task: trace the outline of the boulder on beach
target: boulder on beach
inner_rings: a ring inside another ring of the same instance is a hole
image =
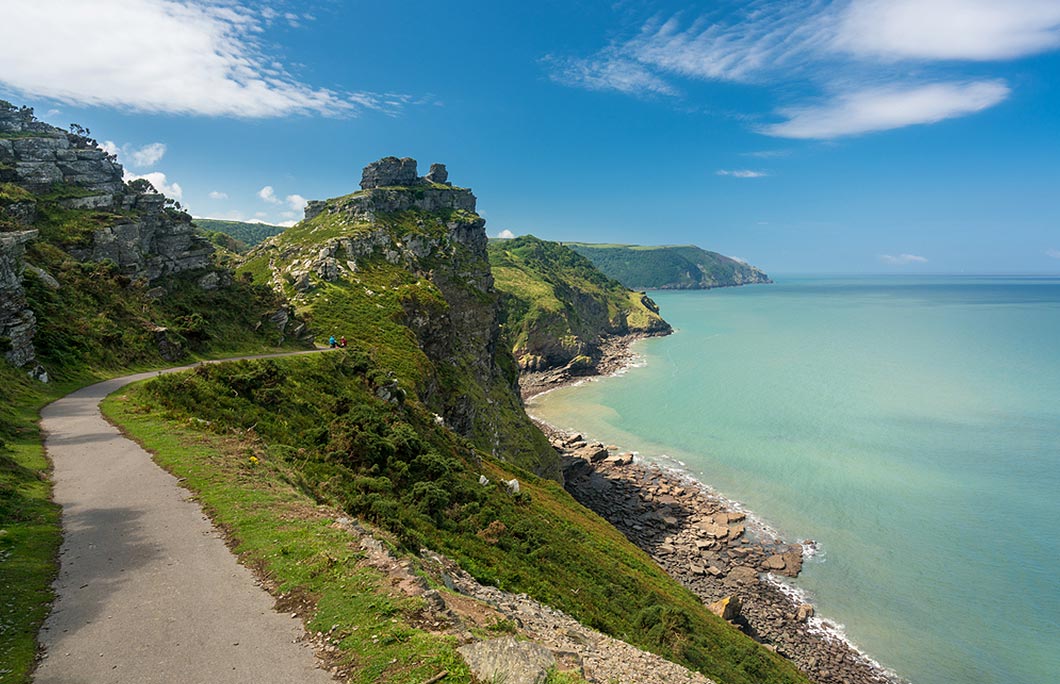
[[[741,602],[738,596],[731,595],[723,598],[708,605],[708,608],[711,612],[725,620],[732,621],[739,617],[741,608]]]

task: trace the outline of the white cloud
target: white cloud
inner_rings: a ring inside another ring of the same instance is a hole
[[[285,227],[291,227],[295,225],[299,222],[296,218],[289,220],[273,224],[278,226]]]
[[[884,87],[841,94],[823,104],[791,108],[780,111],[788,121],[759,127],[759,132],[778,137],[812,139],[829,139],[940,121],[977,112],[995,105],[1006,99],[1010,93],[1008,86],[1001,81],[981,81],[969,83],[939,83],[907,87]]]
[[[621,56],[613,50],[607,50],[603,56],[590,59],[573,58],[569,59],[546,58],[545,62],[551,65],[550,77],[558,83],[593,90],[615,90],[623,93],[637,95],[654,94],[675,95],[677,91],[671,86],[644,66],[635,61]]]
[[[508,229],[504,229],[498,233],[496,237],[502,239],[511,239],[517,237],[512,231]]]
[[[716,171],[716,175],[723,176],[727,176],[744,179],[749,179],[765,177],[769,176],[768,172],[743,169],[745,170],[720,170]]]
[[[118,157],[120,162],[129,164],[138,168],[149,168],[162,159],[167,149],[166,144],[160,142],[150,143],[137,148],[125,143],[120,147],[112,141],[107,140],[99,145],[107,153]]]
[[[922,256],[908,253],[903,253],[898,255],[886,255],[888,254],[879,255],[879,260],[883,263],[891,265],[903,265],[915,263],[927,263],[928,259]]]
[[[311,86],[295,78],[269,52],[274,49],[263,37],[262,16],[239,0],[94,0],[82,3],[62,0],[4,3],[4,37],[0,44],[0,84],[29,97],[44,97],[69,104],[126,108],[138,111],[255,118],[302,114],[351,115],[365,108],[393,112],[411,100],[407,96],[359,92],[347,93]]]
[[[1054,0],[752,0],[737,4],[734,0],[696,18],[687,12],[644,22],[631,38],[617,40],[588,58],[548,59],[554,81],[591,89],[609,89],[636,95],[658,93],[677,95],[676,78],[775,85],[804,82],[826,94],[816,102],[797,102],[780,113],[790,120],[757,129],[766,134],[798,138],[827,138],[884,130],[964,116],[998,104],[1009,96],[1009,87],[1001,80],[981,78],[974,82],[956,82],[951,71],[953,61],[994,61],[1026,56],[1060,48],[1060,1]],[[896,71],[895,61],[911,63]]]
[[[293,194],[286,196],[285,200],[294,211],[303,211],[308,202],[308,200],[302,196],[297,194]]]
[[[270,204],[279,204],[282,200],[275,196],[274,187],[267,185],[260,189],[257,194],[259,198]]]
[[[791,150],[783,149],[778,149],[776,150],[763,150],[743,153],[743,156],[758,158],[763,159],[780,158],[789,156],[791,154]]]
[[[125,150],[125,156],[130,162],[134,166],[141,168],[151,167],[163,158],[167,148],[166,144],[159,142],[155,142],[143,146],[139,148],[133,148]]]
[[[860,56],[877,56],[890,59],[967,60],[1003,60],[1034,54],[1060,47],[1060,2],[1049,0],[860,0],[851,3],[841,15],[834,43],[836,48]]]
[[[181,200],[183,197],[183,192],[181,187],[177,182],[169,183],[166,174],[161,172],[152,172],[140,175],[135,174],[125,171],[123,178],[126,182],[142,178],[147,180],[161,193],[174,200]]]
[[[743,264],[748,264],[748,261],[744,258],[736,256],[729,255],[728,258]]]
[[[228,194],[224,192],[215,190],[208,193],[209,199],[218,200],[225,200],[229,198]]]
[[[1060,259],[1060,249],[1050,248],[1044,252],[1046,256],[1056,259]]]

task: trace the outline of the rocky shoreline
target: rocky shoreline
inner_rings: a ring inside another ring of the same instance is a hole
[[[616,447],[588,441],[538,422],[562,457],[566,488],[579,502],[602,516],[659,563],[667,572],[699,596],[715,612],[753,638],[792,661],[819,684],[897,684],[904,681],[858,651],[843,637],[837,626],[815,615],[813,606],[802,602],[793,590],[776,576],[797,577],[805,555],[814,552],[813,540],[791,543],[775,538],[769,530],[747,518],[745,513],[692,478],[670,469],[642,461],[632,453],[619,453]],[[599,365],[604,373],[614,373],[632,363],[631,338],[609,339],[607,359]],[[584,379],[543,372],[521,384],[524,399]]]
[[[583,367],[573,370],[570,365],[543,371],[531,372],[524,371],[520,373],[519,383],[521,396],[525,401],[539,394],[592,378],[612,375],[630,366],[637,357],[631,349],[632,343],[638,340],[660,335],[644,333],[632,333],[624,335],[616,335],[603,338],[600,343],[600,360],[588,370]]]

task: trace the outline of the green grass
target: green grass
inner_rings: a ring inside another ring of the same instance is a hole
[[[390,376],[364,349],[351,349],[333,354],[199,368],[193,372],[162,377],[128,391],[119,421],[152,426],[153,433],[161,436],[201,432],[203,440],[245,434],[252,428],[254,453],[319,505],[340,509],[389,531],[403,547],[414,552],[425,546],[450,556],[480,581],[529,596],[567,612],[592,627],[707,673],[720,682],[805,682],[790,664],[771,654],[710,613],[694,595],[674,581],[608,523],[575,502],[557,482],[537,477],[472,448],[467,440],[436,424],[432,416],[412,395],[404,403],[389,403],[377,398],[377,390]],[[498,482],[518,477],[522,492],[514,497]],[[144,441],[168,463],[167,446],[149,439]],[[480,473],[492,481],[488,487],[478,483]]]
[[[57,571],[56,557],[61,538],[59,526],[59,508],[51,502],[50,465],[44,455],[36,420],[40,407],[70,390],[71,386],[43,385],[30,380],[22,373],[5,365],[0,365],[0,384],[3,388],[4,401],[0,402],[0,683],[13,684],[28,681],[28,674],[35,661],[37,632],[47,614],[52,595],[51,584]]]
[[[531,359],[542,358],[551,366],[562,366],[578,356],[592,351],[604,336],[637,332],[661,332],[669,329],[652,301],[641,294],[631,292],[618,282],[601,273],[589,260],[565,246],[529,235],[508,240],[496,240],[489,243],[489,254],[496,287],[502,295],[502,325],[514,355],[525,366]]]
[[[216,232],[230,236],[247,247],[252,247],[275,235],[284,231],[284,227],[266,224],[203,218],[194,218],[193,223],[207,233]]]
[[[456,650],[457,642],[453,637],[428,632],[413,626],[424,605],[422,600],[393,593],[384,573],[358,563],[364,554],[352,544],[350,534],[332,524],[338,512],[321,506],[293,483],[299,478],[286,463],[251,444],[216,435],[202,434],[158,419],[136,402],[126,401],[128,393],[139,394],[136,388],[122,390],[104,403],[105,415],[118,422],[134,438],[156,454],[156,460],[192,490],[213,520],[227,532],[241,561],[272,580],[278,593],[308,598],[307,628],[311,632],[325,632],[339,648],[338,666],[350,672],[352,682],[420,683],[443,670],[450,672],[445,682],[471,682],[471,675]],[[250,462],[249,454],[256,454],[257,462]]]
[[[675,288],[695,289],[727,286],[766,276],[750,266],[726,256],[691,245],[648,246],[630,245],[575,243],[563,243],[588,259],[604,273],[632,289]]]

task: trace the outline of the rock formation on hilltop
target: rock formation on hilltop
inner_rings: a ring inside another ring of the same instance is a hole
[[[453,187],[448,181],[448,174],[444,164],[432,164],[428,176],[418,177],[416,160],[409,158],[386,157],[365,167],[362,174],[361,192],[333,200],[324,201],[316,200],[308,202],[305,211],[305,220],[311,220],[322,212],[344,216],[343,220],[355,221],[372,219],[376,214],[415,210],[430,212],[457,210],[472,213],[476,212],[476,199],[469,189]]]
[[[419,398],[457,432],[472,439],[477,446],[546,476],[558,477],[558,464],[543,438],[527,419],[516,391],[517,369],[509,351],[500,341],[498,296],[490,270],[484,220],[475,213],[476,200],[471,191],[436,181],[449,176],[442,164],[433,165],[427,177],[418,177],[416,160],[388,157],[366,166],[362,176],[362,190],[342,197],[308,203],[303,222],[266,241],[248,253],[243,269],[285,295],[318,326],[320,334],[341,334],[376,350],[379,356],[389,358],[397,381]]]

